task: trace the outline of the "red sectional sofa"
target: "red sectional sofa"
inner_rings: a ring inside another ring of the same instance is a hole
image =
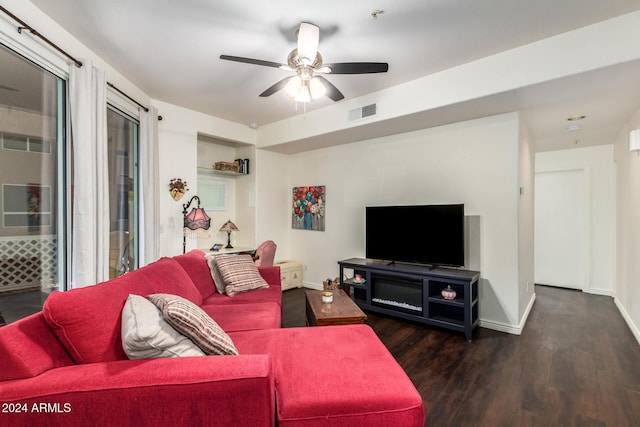
[[[408,377],[367,325],[281,329],[281,295],[279,267],[260,267],[260,273],[271,287],[229,297],[217,293],[202,251],[193,251],[185,255],[163,259],[113,280],[85,288],[51,294],[40,312],[0,329],[0,424],[16,426],[50,425],[81,426],[137,425],[297,426],[423,426],[424,414],[423,401]],[[176,294],[200,306],[229,334],[240,354],[236,356],[183,357],[140,360],[128,360],[121,343],[121,311],[129,293],[145,296],[154,293]]]

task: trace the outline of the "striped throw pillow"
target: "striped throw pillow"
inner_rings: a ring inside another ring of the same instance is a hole
[[[224,255],[216,255],[215,260],[220,274],[225,284],[225,291],[228,296],[232,297],[238,293],[253,290],[267,288],[269,287],[268,283],[263,279],[250,255],[246,254],[228,254]]]
[[[215,285],[217,292],[221,294],[225,294],[225,285],[224,281],[221,276],[216,262],[216,255],[212,254],[207,254],[205,258],[210,269],[211,275]]]
[[[159,308],[167,322],[175,329],[192,340],[205,353],[211,355],[237,355],[238,352],[231,339],[214,320],[205,313],[201,308],[189,301],[176,295],[166,294],[153,294],[146,297]]]

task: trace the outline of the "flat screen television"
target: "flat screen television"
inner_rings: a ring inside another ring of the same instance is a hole
[[[383,206],[372,206],[366,207],[365,220],[365,254],[368,259],[382,260],[392,262],[399,262],[460,267],[464,266],[464,204],[448,204],[443,205]]]

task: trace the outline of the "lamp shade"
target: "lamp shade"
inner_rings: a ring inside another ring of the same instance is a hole
[[[193,230],[200,229],[204,229],[206,230],[210,228],[210,223],[211,219],[206,213],[203,208],[197,207],[199,208],[193,208],[189,214],[184,217],[184,227]]]
[[[317,99],[325,95],[326,93],[326,88],[322,82],[316,76],[309,81],[309,89],[311,96],[312,99]]]
[[[640,129],[635,129],[637,130],[633,130],[630,132],[629,147],[630,151],[640,151]]]
[[[298,93],[295,98],[295,101],[303,103],[307,103],[310,102],[311,98],[310,90],[308,81],[302,81],[302,84],[300,89]]]
[[[238,227],[230,220],[229,220],[218,230],[220,231],[224,231],[228,232],[235,231],[239,231]]]
[[[289,96],[293,97],[293,98],[297,97],[301,89],[302,85],[302,81],[300,77],[298,76],[293,76],[285,86],[285,90]]]
[[[200,207],[200,198],[195,194],[187,203],[182,205],[183,209],[182,211],[183,219],[183,227],[192,230],[202,229],[207,230],[210,228],[210,224],[211,218],[206,213],[203,208]],[[186,253],[186,233],[183,232],[183,253]],[[197,203],[197,207],[194,207],[187,216],[188,209],[195,200]]]

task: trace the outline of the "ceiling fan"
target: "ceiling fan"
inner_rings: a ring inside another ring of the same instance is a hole
[[[289,71],[294,71],[295,75],[284,78],[273,85],[260,94],[261,97],[267,97],[283,89],[297,101],[305,103],[325,95],[334,101],[338,101],[344,98],[343,94],[330,82],[322,74],[358,74],[381,73],[388,71],[388,64],[379,62],[353,62],[324,64],[322,56],[318,51],[319,39],[319,27],[310,23],[302,22],[297,32],[297,47],[289,53],[286,64],[256,59],[226,55],[221,55],[219,59],[278,68]]]

